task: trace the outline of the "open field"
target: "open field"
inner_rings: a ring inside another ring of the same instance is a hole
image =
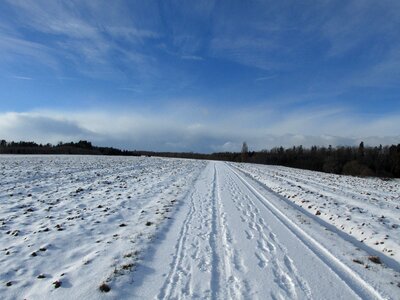
[[[400,182],[331,175],[282,167],[175,159],[90,156],[0,156],[0,294],[2,299],[155,299],[322,299],[395,299],[400,292],[400,213]]]

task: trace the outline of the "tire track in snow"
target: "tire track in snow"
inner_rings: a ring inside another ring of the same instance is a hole
[[[259,216],[260,211],[252,200],[240,190],[235,182],[233,177],[228,175],[230,184],[229,183],[230,190],[233,196],[233,201],[242,215],[243,220],[248,224],[248,228],[245,232],[248,239],[256,238],[256,250],[254,254],[259,261],[258,266],[261,268],[266,268],[271,265],[275,279],[275,281],[281,289],[279,295],[270,295],[275,298],[298,299],[295,282],[302,292],[302,298],[308,299],[312,299],[311,291],[307,283],[299,274],[292,260],[288,255],[287,250],[278,240],[270,228],[261,216]],[[278,253],[277,249],[281,250]]]
[[[215,190],[213,185],[215,181],[215,174],[211,176],[211,168],[209,168],[203,177],[198,180],[190,197],[189,210],[178,235],[177,241],[169,271],[157,297],[159,299],[168,299],[197,298],[208,299],[217,295],[219,288],[219,265],[217,216],[215,212],[215,207],[213,194]],[[211,282],[208,278],[212,278]]]
[[[246,279],[245,273],[247,269],[238,252],[235,248],[234,241],[227,222],[226,213],[222,202],[220,193],[221,191],[221,187],[218,180],[218,173],[214,164],[215,175],[214,180],[214,202],[216,205],[214,211],[218,217],[215,221],[218,226],[219,238],[220,243],[218,248],[224,259],[220,259],[220,270],[223,270],[223,275],[219,282],[220,290],[218,294],[214,293],[213,299],[243,299],[254,293],[253,292],[250,285]]]
[[[194,195],[196,192],[195,190],[190,196],[190,208],[187,216],[180,231],[179,236],[178,242],[175,248],[176,250],[173,261],[171,265],[170,271],[157,297],[158,299],[162,299],[171,298],[173,292],[176,287],[176,284],[179,278],[179,268],[181,268],[184,256],[184,247],[188,236],[188,232],[190,227],[190,223],[196,211],[196,208],[194,202]]]
[[[227,166],[258,200],[261,205],[271,212],[274,217],[284,226],[290,231],[311,251],[333,272],[341,279],[353,290],[353,292],[363,299],[384,299],[381,295],[366,282],[356,273],[343,263],[333,256],[330,252],[287,217],[274,205],[270,202],[245,179],[236,171],[231,167],[227,165]],[[292,267],[291,261],[287,259],[287,266]]]
[[[212,191],[212,222],[210,238],[210,243],[212,250],[212,265],[210,286],[211,288],[211,295],[213,299],[216,299],[219,293],[220,287],[220,279],[221,275],[220,266],[223,262],[220,258],[219,254],[218,239],[218,231],[219,227],[218,222],[217,200],[217,190],[216,192],[217,186],[216,169],[214,164],[213,186]]]
[[[189,299],[193,298],[212,299],[243,299],[254,293],[246,279],[246,274],[247,269],[235,247],[234,240],[227,223],[225,210],[221,200],[217,169],[214,164],[211,177],[211,168],[200,184],[195,186],[194,190],[190,197],[189,210],[181,228],[179,232],[172,261],[167,275],[157,297],[159,299]]]

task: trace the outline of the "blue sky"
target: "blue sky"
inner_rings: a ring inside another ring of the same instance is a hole
[[[357,144],[362,140],[371,145],[400,142],[400,1],[394,1],[98,1],[10,1],[0,1],[0,138],[11,140],[34,140],[40,142],[51,142],[88,139],[96,144],[133,149],[210,152],[239,150],[242,142],[247,141],[251,149],[258,150],[276,146]]]

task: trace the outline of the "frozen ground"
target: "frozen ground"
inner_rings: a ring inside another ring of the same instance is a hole
[[[399,240],[399,182],[337,176],[280,167],[152,158],[92,157],[72,156],[0,156],[0,294],[2,299],[269,299],[397,299],[400,293]],[[102,283],[111,289],[107,293],[99,289]]]

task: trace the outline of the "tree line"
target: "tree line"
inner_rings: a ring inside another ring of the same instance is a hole
[[[110,147],[101,147],[93,146],[91,142],[84,141],[65,143],[60,142],[56,145],[48,144],[38,144],[34,142],[8,142],[2,139],[0,142],[0,154],[70,154],[93,155],[143,156],[153,156],[183,158],[218,160],[236,162],[242,162],[262,164],[279,165],[330,173],[359,176],[376,176],[389,178],[392,177],[400,178],[400,144],[388,146],[370,147],[365,146],[362,141],[358,147],[343,146],[335,147],[323,147],[313,146],[310,148],[303,148],[303,146],[294,146],[290,148],[277,147],[270,150],[254,151],[249,151],[247,144],[244,143],[241,152],[221,152],[209,154],[205,154],[188,152],[171,152],[133,151],[122,150]]]
[[[156,156],[165,157],[186,158],[205,159],[209,159],[209,155],[189,152],[164,152],[142,151],[135,150],[133,151],[119,149],[111,147],[102,147],[94,146],[91,142],[84,140],[77,142],[72,142],[66,143],[60,142],[55,145],[49,143],[45,144],[38,144],[34,142],[27,142],[23,141],[17,142],[12,141],[0,140],[0,154],[37,154],[70,155],[99,155],[122,156]]]
[[[141,155],[133,151],[127,151],[109,147],[97,147],[92,145],[92,143],[84,140],[74,143],[75,142],[66,143],[60,142],[56,145],[49,144],[38,144],[34,142],[13,142],[15,141],[8,142],[5,140],[0,140],[0,154],[71,154],[78,155],[76,154],[85,155],[111,155],[134,156]]]
[[[255,152],[242,153],[233,157],[232,161],[244,161],[252,163],[278,165],[338,174],[360,176],[400,177],[400,144],[388,146],[370,147],[366,147],[362,141],[358,147],[343,146],[335,147],[321,147],[313,146],[310,148],[304,148],[300,146],[285,149],[281,147]],[[247,149],[247,144],[243,148]]]

